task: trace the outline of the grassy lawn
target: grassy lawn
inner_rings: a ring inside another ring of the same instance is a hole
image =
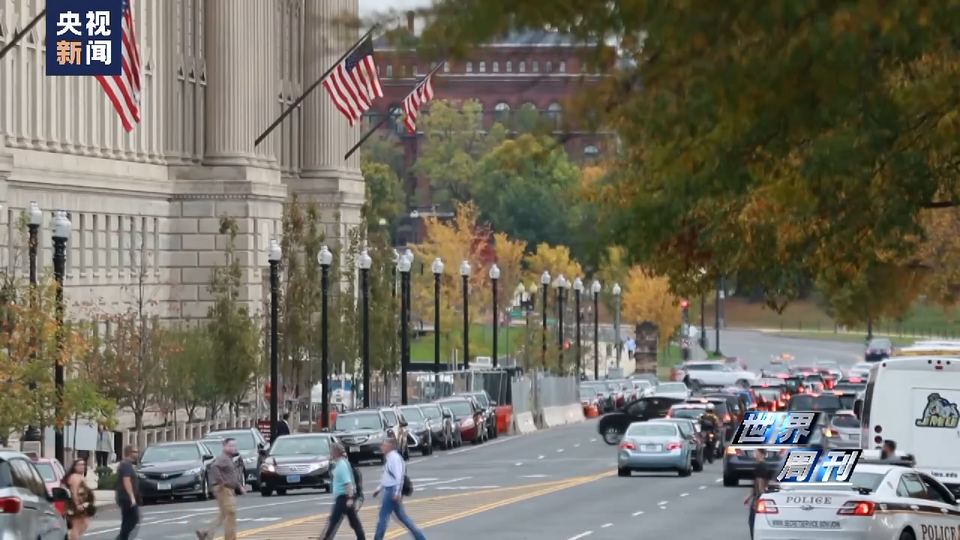
[[[785,332],[804,332],[811,331],[833,334],[835,323],[821,308],[811,301],[798,301],[789,304],[782,314],[778,314],[761,303],[749,303],[742,299],[737,298],[727,300],[725,304],[725,319],[728,327],[779,329]],[[960,312],[951,310],[947,311],[940,307],[917,303],[901,322],[881,320],[874,324],[874,334],[901,337],[933,337],[960,338]],[[691,303],[691,324],[700,325],[700,304],[696,301]],[[712,327],[715,313],[712,301],[708,301],[705,311],[706,325]],[[865,324],[855,328],[847,327],[847,332],[865,335],[866,331]]]
[[[471,357],[482,356],[492,356],[493,325],[473,324],[470,327],[470,351]],[[411,360],[415,362],[430,361],[434,360],[434,335],[432,332],[411,342]],[[516,349],[516,342],[521,339],[524,334],[524,329],[519,327],[508,328],[501,327],[498,334],[498,343],[499,357],[507,355]],[[441,343],[441,361],[449,361],[450,351],[444,349]],[[458,340],[461,332],[456,332]]]
[[[853,342],[865,344],[865,334],[860,333],[826,332],[820,332],[812,331],[810,332],[776,332],[769,334],[773,336],[806,339],[829,341],[834,341]],[[876,337],[888,337],[894,345],[901,346],[912,345],[917,339],[895,336],[883,336],[879,335]]]

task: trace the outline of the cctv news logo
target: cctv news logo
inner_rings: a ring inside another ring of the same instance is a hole
[[[818,425],[821,412],[747,412],[734,437],[732,447],[745,451],[762,449],[776,451],[788,450],[785,459],[776,479],[782,483],[814,483],[840,485],[848,485],[852,474],[861,454],[861,450],[857,449],[831,450],[827,451],[810,447],[810,440]]]

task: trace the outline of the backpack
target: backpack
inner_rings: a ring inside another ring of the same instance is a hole
[[[361,472],[360,472],[359,468],[351,463],[351,470],[354,482],[354,486],[356,491],[359,496],[363,495],[362,481],[363,481]]]
[[[401,487],[401,496],[408,497],[412,495],[414,491],[414,488],[411,480],[405,471],[405,464],[402,482]],[[396,478],[393,474],[388,472],[392,476],[390,477]]]

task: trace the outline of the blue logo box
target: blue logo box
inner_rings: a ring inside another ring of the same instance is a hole
[[[119,76],[123,71],[123,15],[125,0],[46,0],[46,76]]]

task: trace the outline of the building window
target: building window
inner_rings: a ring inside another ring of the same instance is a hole
[[[539,65],[538,61],[533,61],[532,64],[532,71],[536,73],[539,72]]]
[[[495,120],[502,123],[508,119],[510,115],[511,108],[508,103],[503,102],[499,102],[495,107]]]
[[[412,73],[414,77],[417,77],[419,73],[418,67],[417,65],[413,65],[412,69]]]
[[[553,65],[551,61],[547,61],[545,66],[547,74],[548,73],[552,73],[553,71]]]
[[[599,149],[595,146],[589,145],[584,148],[583,153],[585,159],[595,159],[599,157]]]
[[[506,64],[506,72],[511,73],[513,69],[512,61],[507,61]]]
[[[519,64],[519,72],[521,73],[525,73],[526,71],[526,65],[525,61],[521,61]]]
[[[387,65],[386,68],[386,76],[389,77],[393,77],[393,66],[391,65]]]
[[[562,61],[560,61],[558,67],[558,71],[561,73],[566,73],[567,69],[566,66],[566,62]]]
[[[496,61],[492,63],[492,72],[495,73],[499,73],[500,69],[500,67],[499,62],[496,62]]]
[[[482,73],[486,73],[486,63],[485,61],[481,61],[480,63],[479,61],[479,72]]]
[[[473,62],[467,62],[466,65],[466,72],[468,73],[472,73],[473,71]]]
[[[445,61],[443,64],[443,69],[444,73],[449,73],[450,71],[450,67],[449,62]]]
[[[399,133],[403,133],[405,128],[402,119],[403,115],[402,108],[398,105],[392,105],[389,109],[388,127],[393,130]]]
[[[562,107],[559,103],[553,102],[548,107],[548,112],[547,116],[551,119],[555,127],[559,128],[562,118]]]
[[[407,75],[407,67],[406,65],[402,65],[401,68],[401,78],[405,78]]]

